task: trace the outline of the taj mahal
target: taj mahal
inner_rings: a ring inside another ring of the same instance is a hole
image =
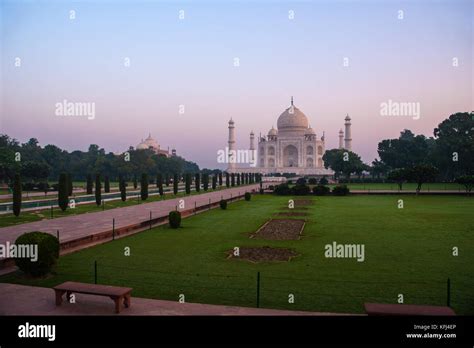
[[[310,124],[308,118],[300,109],[295,106],[292,97],[291,104],[279,117],[277,121],[277,130],[273,127],[269,130],[267,136],[259,136],[257,146],[255,146],[255,134],[251,131],[249,151],[251,157],[251,167],[238,167],[235,160],[229,159],[228,172],[256,172],[265,174],[276,173],[294,173],[298,175],[312,175],[316,176],[333,175],[333,171],[324,167],[323,155],[326,150],[324,132],[319,138]],[[351,119],[348,114],[345,118],[345,131],[339,130],[339,147],[351,151],[352,146],[351,131]],[[231,119],[228,126],[229,130],[228,145],[229,153],[237,153],[235,146],[235,122]]]

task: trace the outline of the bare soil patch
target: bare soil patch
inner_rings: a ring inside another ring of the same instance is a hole
[[[294,250],[285,248],[275,248],[267,246],[261,247],[239,247],[239,256],[235,256],[233,249],[228,252],[228,258],[241,259],[253,262],[282,261],[290,261],[292,257],[294,257],[298,255]]]
[[[305,212],[279,212],[274,215],[283,216],[308,216],[309,214]]]
[[[299,239],[304,228],[305,220],[299,219],[271,219],[261,227],[256,232],[251,235],[251,238],[258,238],[270,240],[295,240]]]
[[[314,203],[313,200],[303,199],[296,199],[295,201],[294,199],[295,207],[297,207],[308,206],[313,204]]]

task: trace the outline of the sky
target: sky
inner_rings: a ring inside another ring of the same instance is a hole
[[[318,138],[325,132],[327,150],[338,146],[338,134],[347,113],[352,117],[352,148],[367,164],[377,157],[377,143],[383,139],[396,138],[405,127],[417,134],[433,135],[433,129],[452,113],[474,110],[473,94],[474,56],[473,32],[474,2],[470,0],[420,1],[126,1],[26,1],[0,0],[0,132],[24,142],[35,136],[41,145],[53,144],[68,150],[86,150],[91,143],[97,144],[108,152],[123,152],[151,134],[163,148],[176,148],[178,154],[204,167],[223,168],[217,161],[217,151],[227,146],[228,120],[232,117],[236,126],[237,149],[248,149],[250,132],[266,134],[289,104],[292,95],[297,107],[306,114]],[[95,104],[95,117],[57,115],[57,104],[65,101]],[[420,108],[419,117],[381,114],[381,104],[389,102],[416,103]]]

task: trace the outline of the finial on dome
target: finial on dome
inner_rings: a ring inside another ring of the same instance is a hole
[[[293,96],[291,96],[291,106],[293,106],[294,105],[293,100]]]

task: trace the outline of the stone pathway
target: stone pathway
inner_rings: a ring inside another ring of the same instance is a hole
[[[12,284],[0,283],[0,315],[32,315],[36,316],[43,315],[161,315],[232,315],[316,315],[322,316],[341,315],[351,315],[349,314],[331,313],[296,311],[265,309],[193,303],[180,303],[176,301],[168,301],[133,297],[132,291],[131,307],[123,310],[118,314],[114,314],[114,303],[108,298],[99,296],[76,294],[76,303],[72,304],[65,301],[57,308],[53,289]]]
[[[56,231],[59,230],[60,237],[60,241],[63,242],[111,230],[114,218],[116,229],[149,220],[151,211],[152,218],[156,218],[168,215],[171,210],[175,210],[181,199],[184,200],[185,208],[177,210],[187,210],[195,207],[195,203],[197,207],[209,204],[209,200],[214,203],[222,198],[227,199],[237,196],[253,189],[258,191],[259,184],[250,185],[237,187],[185,197],[147,203],[121,208],[112,209],[99,212],[89,213],[39,221],[1,228],[0,229],[0,244],[4,244],[8,241],[13,244],[17,237],[26,232],[37,231],[47,232],[56,235]]]

